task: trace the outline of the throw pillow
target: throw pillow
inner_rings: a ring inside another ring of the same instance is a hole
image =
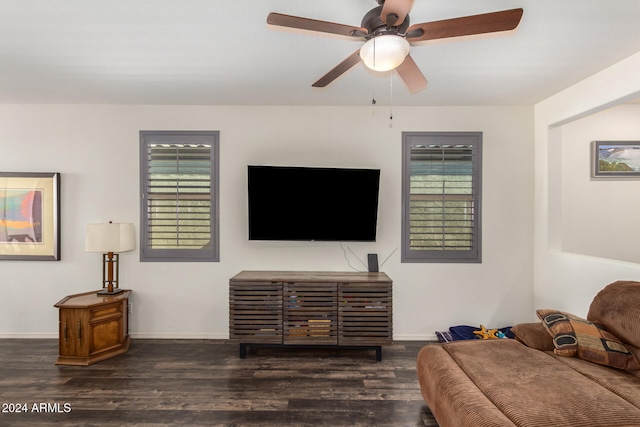
[[[540,321],[533,323],[522,323],[514,325],[511,329],[516,339],[517,340],[527,346],[542,351],[554,351],[555,347],[552,339],[547,331]]]
[[[629,350],[617,337],[587,320],[566,312],[555,310],[537,310],[536,313],[547,331],[553,339],[555,348],[554,352],[561,356],[573,356],[599,364],[632,371],[640,369],[640,363]]]

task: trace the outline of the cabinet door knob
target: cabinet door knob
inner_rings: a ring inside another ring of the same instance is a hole
[[[67,319],[65,319],[64,330],[64,340],[67,341],[68,339],[68,328]]]
[[[78,322],[78,340],[81,341],[82,335],[82,327],[80,319]]]

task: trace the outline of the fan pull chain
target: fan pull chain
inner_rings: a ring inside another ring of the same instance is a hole
[[[377,101],[375,95],[375,85],[372,85],[372,98],[371,103],[372,105],[376,105]]]
[[[373,41],[373,67],[375,70],[376,66],[376,39],[374,36]]]
[[[390,119],[389,127],[392,128],[393,126],[393,121],[392,123],[393,117],[393,73],[390,73],[390,114],[389,121]]]
[[[376,51],[376,44],[375,46],[376,41],[374,37],[373,42],[373,47],[374,45],[373,52],[373,59],[374,67],[375,69]],[[375,86],[374,84],[373,89],[372,102],[371,100],[372,105],[375,105],[377,102],[375,98]]]

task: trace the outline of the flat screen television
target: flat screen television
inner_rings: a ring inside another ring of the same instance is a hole
[[[249,240],[326,241],[376,241],[380,169],[371,169],[265,166],[248,165],[248,200]]]

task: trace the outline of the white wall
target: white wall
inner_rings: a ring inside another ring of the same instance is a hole
[[[49,171],[62,173],[62,261],[54,262],[0,261],[0,337],[56,337],[57,313],[52,305],[66,295],[98,289],[101,278],[100,256],[84,252],[84,228],[87,223],[112,220],[139,223],[138,130],[221,130],[221,159],[221,263],[140,263],[138,251],[121,254],[120,286],[133,289],[133,311],[130,322],[132,337],[189,338],[226,338],[228,334],[228,278],[245,269],[322,270],[345,271],[350,270],[339,243],[248,242],[246,218],[246,164],[260,164],[371,167],[382,169],[378,237],[376,244],[346,243],[363,261],[370,252],[378,253],[381,261],[394,252],[382,269],[394,280],[394,330],[396,339],[434,339],[434,331],[460,324],[504,326],[527,320],[532,311],[533,137],[533,108],[527,107],[395,108],[392,127],[387,107],[299,107],[0,105],[0,171]],[[483,169],[483,264],[401,264],[399,247],[401,219],[401,131],[484,131]],[[364,268],[347,252],[353,266]]]
[[[589,171],[562,159],[563,144],[587,144],[594,139],[610,139],[610,136],[621,135],[620,123],[629,128],[637,129],[637,120],[630,122],[636,114],[629,114],[629,109],[614,110],[603,113],[613,120],[604,122],[595,114],[640,96],[640,52],[630,57],[536,105],[535,110],[535,174],[534,207],[534,302],[535,308],[555,308],[570,311],[578,315],[586,315],[590,303],[596,293],[607,284],[619,279],[640,280],[640,264],[597,256],[580,254],[564,251],[570,245],[573,252],[574,241],[565,242],[566,238],[580,232],[589,233],[592,229],[585,229],[586,220],[580,219],[580,230],[571,229],[567,224],[573,220],[573,203],[577,203],[568,192],[577,184],[572,180],[579,180]],[[637,183],[609,182],[609,190],[630,199],[637,198]],[[636,218],[633,222],[627,217],[619,226],[635,230],[639,226]],[[605,184],[600,182],[590,182],[589,192]],[[635,135],[634,139],[639,139],[636,130],[623,132],[628,136]],[[637,239],[628,249],[638,252]],[[587,138],[588,141],[577,142],[576,138]],[[564,198],[570,199],[567,203],[563,203]]]
[[[561,247],[563,252],[567,252],[636,263],[640,263],[640,225],[637,220],[640,209],[640,178],[593,178],[591,174],[592,156],[592,141],[618,141],[633,140],[640,141],[640,104],[626,104],[608,109],[566,124],[562,126],[562,140],[557,154],[561,156],[562,218],[561,230],[562,236]]]

